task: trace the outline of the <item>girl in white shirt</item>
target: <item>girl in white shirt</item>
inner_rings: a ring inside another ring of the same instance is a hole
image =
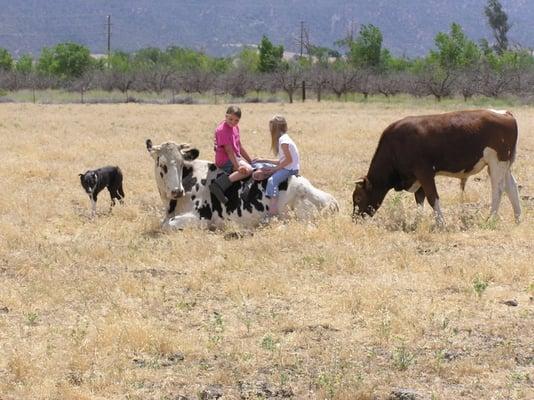
[[[277,202],[278,194],[278,187],[280,183],[286,180],[292,175],[297,175],[300,168],[300,159],[297,147],[287,133],[287,123],[285,117],[276,114],[269,122],[269,126],[271,135],[271,148],[274,154],[278,156],[278,160],[253,160],[256,162],[262,162],[271,163],[275,166],[268,172],[272,173],[267,182],[266,193],[266,197],[270,199],[269,210],[269,216],[273,216],[278,214],[278,207]]]

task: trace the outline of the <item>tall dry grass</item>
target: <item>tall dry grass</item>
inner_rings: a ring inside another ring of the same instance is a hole
[[[353,181],[366,171],[382,129],[401,116],[459,109],[463,105],[419,108],[390,104],[307,103],[303,104],[244,104],[241,125],[243,142],[253,155],[267,155],[269,146],[267,122],[274,113],[284,113],[302,155],[302,174],[340,200],[341,214],[309,224],[293,221],[263,229],[238,240],[226,240],[224,233],[191,230],[166,234],[158,231],[161,206],[144,140],[151,137],[155,144],[168,140],[191,143],[201,150],[201,158],[212,158],[212,131],[223,115],[227,105],[164,106],[148,105],[48,105],[4,104],[0,105],[0,238],[0,399],[162,399],[195,398],[216,384],[226,398],[263,398],[272,396],[319,399],[385,399],[397,388],[410,388],[426,399],[533,399],[534,271],[533,267],[534,151],[534,108],[514,108],[521,132],[515,175],[522,189],[523,223],[515,226],[509,200],[503,199],[499,222],[486,222],[491,188],[485,172],[470,180],[463,200],[457,180],[442,178],[437,181],[448,228],[437,231],[428,205],[424,219],[416,224],[412,195],[391,192],[375,218],[355,225],[350,218]],[[97,218],[90,220],[90,203],[80,186],[77,173],[107,164],[120,165],[125,177],[126,204],[108,212],[108,193],[100,195]],[[516,299],[518,306],[503,304]]]

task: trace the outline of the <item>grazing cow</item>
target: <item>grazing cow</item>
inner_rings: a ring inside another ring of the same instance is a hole
[[[435,182],[435,175],[443,175],[461,178],[464,185],[468,176],[478,173],[487,165],[492,187],[491,216],[496,215],[504,188],[512,204],[516,221],[519,221],[521,211],[517,186],[510,169],[515,158],[518,133],[516,120],[509,111],[483,110],[472,110],[446,113],[437,115],[407,117],[388,126],[382,134],[366,176],[358,180],[353,194],[353,215],[369,214],[371,217],[380,206],[389,189],[414,191],[417,204],[422,206],[425,196],[434,210],[438,224],[444,223]]]
[[[93,170],[89,170],[84,173],[79,175],[82,186],[90,198],[92,205],[92,216],[96,215],[96,205],[97,197],[100,191],[107,187],[111,197],[111,206],[115,206],[115,199],[122,203],[125,196],[122,185],[123,177],[121,170],[118,166],[107,166]]]
[[[155,161],[155,175],[158,189],[166,210],[166,216],[163,222],[163,228],[183,228],[187,226],[214,228],[223,228],[227,222],[234,222],[243,227],[256,227],[268,209],[268,204],[265,197],[266,180],[255,182],[251,185],[248,197],[243,201],[241,194],[247,180],[235,182],[225,193],[229,200],[226,204],[222,204],[209,190],[209,184],[223,172],[216,167],[214,163],[197,159],[200,151],[187,145],[167,142],[155,147],[149,138],[145,143],[148,151]],[[281,211],[294,210],[297,215],[302,212],[309,213],[320,212],[324,210],[339,211],[338,203],[331,195],[316,188],[306,179],[300,176],[294,176],[280,185],[279,205]]]

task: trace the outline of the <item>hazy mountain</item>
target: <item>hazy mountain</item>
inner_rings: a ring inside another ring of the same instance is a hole
[[[274,44],[283,44],[288,51],[299,51],[297,40],[300,36],[302,20],[312,44],[335,48],[333,42],[346,36],[352,24],[356,35],[361,24],[371,23],[379,27],[384,35],[384,45],[397,55],[414,56],[424,54],[433,46],[434,37],[438,31],[448,31],[452,22],[459,22],[471,39],[492,38],[483,9],[488,0],[246,0],[239,1],[211,0],[0,0],[0,45],[16,56],[27,53],[38,54],[41,49],[66,41],[73,41],[88,46],[93,53],[105,53],[107,48],[107,15],[111,15],[111,49],[130,51],[151,46],[163,48],[172,45],[202,50],[211,55],[224,55],[235,53],[242,44],[258,44],[265,33]],[[501,0],[512,26],[509,36],[511,42],[534,48],[534,0]]]

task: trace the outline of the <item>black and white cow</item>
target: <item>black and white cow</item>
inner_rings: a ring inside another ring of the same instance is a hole
[[[209,184],[222,172],[211,162],[197,159],[200,151],[187,145],[168,142],[155,146],[149,138],[146,142],[147,149],[155,162],[155,175],[159,193],[166,210],[166,214],[163,224],[163,228],[182,228],[189,226],[212,228],[221,228],[231,221],[242,227],[248,228],[257,226],[268,209],[268,203],[265,195],[266,181],[253,182],[248,197],[245,201],[240,197],[246,181],[237,181],[225,192],[229,200],[227,204],[222,204],[209,191]],[[335,212],[339,210],[338,204],[333,196],[316,188],[303,176],[294,176],[280,185],[279,206],[281,216],[285,216],[289,210],[293,210],[297,216],[309,216],[325,211]]]

